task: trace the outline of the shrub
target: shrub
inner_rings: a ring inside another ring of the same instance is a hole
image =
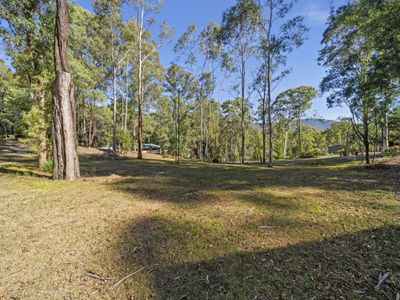
[[[132,140],[130,136],[128,131],[126,131],[123,129],[118,129],[117,132],[117,143],[120,147],[120,151],[121,153],[125,153],[131,150],[132,144]]]
[[[300,158],[316,158],[323,155],[323,154],[322,150],[318,148],[315,148],[311,150],[306,152],[302,152],[300,156]]]
[[[391,147],[387,149],[386,148],[385,155],[388,156],[393,157],[399,155],[400,155],[400,147],[398,146],[393,146],[395,147]]]

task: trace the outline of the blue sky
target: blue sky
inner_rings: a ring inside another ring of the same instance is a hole
[[[302,85],[310,85],[317,88],[324,74],[324,68],[317,64],[318,53],[321,48],[320,42],[324,31],[326,27],[326,21],[332,4],[336,6],[343,4],[346,0],[299,0],[294,9],[293,14],[305,16],[306,25],[310,28],[309,37],[302,47],[298,49],[290,55],[288,62],[288,67],[292,68],[292,73],[283,81],[276,91],[278,93],[286,89]],[[196,24],[198,28],[204,27],[212,20],[219,22],[221,18],[222,12],[234,4],[235,0],[164,0],[164,4],[157,18],[159,23],[163,20],[167,21],[169,25],[175,29],[175,38],[179,37],[190,24]],[[349,115],[348,109],[344,107],[328,109],[326,103],[326,96],[316,98],[308,115],[312,116],[314,115],[329,119],[335,120],[339,117]],[[226,91],[232,84],[229,80],[224,82],[220,82],[219,87],[213,96],[217,99],[223,100],[230,97]],[[160,49],[160,58],[162,63],[166,66],[174,59],[174,55],[170,47],[164,47]],[[91,10],[91,0],[75,0],[76,3],[90,10]],[[132,15],[128,7],[124,7],[124,13],[125,17]]]

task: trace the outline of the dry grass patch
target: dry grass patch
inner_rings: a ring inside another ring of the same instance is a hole
[[[34,170],[32,157],[23,153],[23,157],[0,159],[0,297],[20,299],[144,299],[152,297],[160,299],[199,298],[226,299],[282,299],[325,298],[339,299],[394,298],[400,290],[400,261],[397,248],[400,243],[400,203],[395,182],[400,176],[393,168],[366,169],[351,163],[337,165],[331,162],[287,164],[270,169],[259,166],[212,165],[186,162],[179,166],[168,161],[147,160],[101,161],[82,159],[83,178],[76,182],[54,182],[46,178],[35,176],[21,170]],[[375,289],[379,273],[390,272],[390,276],[380,289]],[[120,279],[136,270],[140,271],[113,288]]]

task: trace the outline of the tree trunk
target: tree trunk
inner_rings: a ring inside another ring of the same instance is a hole
[[[83,120],[82,118],[83,123],[82,127],[83,127],[82,131],[82,135],[84,143],[84,145],[88,146],[88,141],[86,135],[87,137],[86,121],[86,114],[85,105],[83,105],[83,112],[82,110]]]
[[[266,101],[265,96],[264,94],[262,101],[262,164],[266,164],[266,106]]]
[[[113,81],[112,85],[113,95],[113,152],[116,152],[117,146],[117,136],[116,138],[117,132],[117,104],[116,88],[117,83],[116,80],[116,67],[114,62],[113,61],[112,72],[112,81]]]
[[[72,76],[69,71],[68,58],[68,40],[69,26],[67,6],[67,0],[56,0],[57,6],[54,51],[55,71],[56,75],[53,86],[53,119],[52,123],[53,135],[53,179],[58,180],[74,180],[80,177],[79,162],[77,151],[77,143],[75,118],[76,116]]]
[[[204,100],[200,99],[200,135],[199,152],[199,159],[202,160],[203,160],[203,152],[204,134],[204,108],[203,101]]]
[[[285,134],[284,145],[283,158],[286,159],[287,157],[288,140],[288,130],[286,130]]]
[[[272,119],[272,115],[271,100],[271,96],[269,91],[268,111],[268,119],[269,137],[269,155],[268,166],[271,167],[273,166],[273,136]]]
[[[47,162],[47,135],[45,115],[45,94],[42,87],[40,90],[37,94],[39,107],[40,109],[39,115],[40,119],[40,125],[41,129],[39,133],[39,137],[38,158],[38,166],[41,170],[42,169],[44,168]]]
[[[206,158],[207,159],[211,158],[209,156],[209,134],[210,133],[206,132],[205,139],[204,154],[204,155]]]
[[[138,154],[137,158],[140,159],[142,159],[142,151],[143,147],[142,134],[142,97],[140,92],[138,98],[138,129],[137,127],[138,133],[138,137],[137,135],[138,143]],[[140,80],[139,86],[141,89],[141,82]]]
[[[137,137],[137,132],[135,126],[135,103],[132,99],[132,150],[135,151],[136,149],[135,145],[135,141]]]
[[[241,74],[241,128],[242,134],[241,132],[242,137],[241,144],[241,163],[244,164],[245,162],[245,147],[246,143],[245,141],[246,137],[245,118],[245,84],[246,76],[245,65],[245,61],[243,56],[242,54]]]
[[[367,140],[364,141],[365,153],[365,160],[366,164],[370,164],[370,160],[369,145],[369,141]]]
[[[142,51],[143,28],[144,16],[144,9],[142,6],[140,12],[138,16],[139,23],[138,38],[138,91],[137,89],[138,97],[138,150],[138,154],[137,158],[142,160],[142,151],[143,147],[142,134],[142,120],[143,122],[142,115],[143,102],[142,73],[143,64]]]
[[[369,146],[369,125],[368,120],[364,120],[364,138],[365,156],[365,160],[366,164],[370,164]]]
[[[383,135],[383,150],[387,150],[389,147],[389,133],[388,118],[388,114],[389,113],[385,112],[384,117]]]
[[[299,118],[298,121],[298,140],[299,152],[300,156],[302,155],[303,151],[301,136],[301,118]]]
[[[126,92],[125,107],[124,124],[124,130],[127,131],[128,114],[128,110],[129,94],[128,74],[128,64],[126,67],[125,73],[126,71],[126,83],[125,81],[126,87]]]
[[[268,100],[267,107],[268,118],[269,138],[269,159],[268,166],[271,167],[273,166],[273,142],[272,119],[272,89],[271,84],[272,84],[271,80],[272,66],[272,55],[269,50],[267,61],[267,96]],[[273,21],[273,4],[271,0],[269,2],[269,12],[268,31],[267,35],[268,45],[271,45],[271,37]]]
[[[180,161],[180,121],[181,123],[180,116],[180,92],[178,89],[177,111],[177,162],[179,165]]]

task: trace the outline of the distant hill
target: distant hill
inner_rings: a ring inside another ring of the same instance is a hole
[[[330,120],[321,119],[311,118],[306,118],[308,119],[304,119],[302,123],[305,125],[308,125],[314,127],[315,129],[324,131],[330,128],[336,121]]]

